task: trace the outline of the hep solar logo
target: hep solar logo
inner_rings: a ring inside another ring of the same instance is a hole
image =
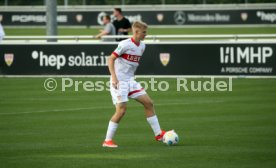
[[[258,17],[263,21],[267,21],[273,23],[276,21],[276,13],[266,13],[263,11],[257,11],[256,16]]]
[[[63,55],[58,55],[50,54],[52,55],[47,55],[41,51],[33,51],[32,54],[32,58],[34,59],[38,59],[39,61],[39,65],[41,66],[45,66],[56,67],[57,70],[60,70],[61,68],[61,67],[65,66],[66,62],[66,57]]]
[[[109,55],[105,55],[105,53],[103,52],[99,53],[101,54],[93,55],[89,55],[84,52],[80,52],[79,54],[75,55],[51,54],[40,51],[32,51],[31,55],[33,59],[38,61],[40,67],[52,67],[57,69],[55,70],[59,70],[62,68],[66,66],[71,67],[82,67],[101,66],[107,66],[107,60]]]

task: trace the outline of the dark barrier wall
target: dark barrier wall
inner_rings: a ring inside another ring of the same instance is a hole
[[[131,22],[138,20],[142,20],[151,25],[227,25],[232,24],[236,25],[257,24],[276,24],[276,8],[274,9],[261,9],[239,10],[203,10],[169,11],[125,11],[124,14]],[[57,20],[59,25],[86,26],[95,26],[102,25],[102,17],[107,14],[112,14],[112,11],[85,11],[87,12],[80,11],[68,12],[58,12]],[[34,26],[45,25],[46,17],[44,12],[19,11],[7,12],[0,12],[0,21],[2,20],[2,25],[17,26]],[[113,15],[111,19],[114,19]]]
[[[275,76],[276,60],[276,43],[225,43],[223,44],[219,43],[193,44],[178,43],[174,44],[147,44],[146,49],[136,74],[145,75],[243,75],[256,76],[260,75],[271,76]],[[107,59],[111,52],[116,48],[117,44],[37,44],[33,45],[29,44],[15,45],[2,45],[0,47],[0,73],[6,75],[41,75],[45,74],[58,75],[108,75]]]

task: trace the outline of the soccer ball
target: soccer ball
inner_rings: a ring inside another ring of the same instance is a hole
[[[174,130],[169,130],[171,131],[167,131],[164,135],[163,138],[163,142],[169,146],[177,144],[179,142],[179,138],[177,134]]]

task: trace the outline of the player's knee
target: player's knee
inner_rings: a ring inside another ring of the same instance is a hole
[[[125,111],[119,111],[117,110],[115,114],[116,118],[119,120],[125,115]]]
[[[145,108],[149,108],[147,109],[153,108],[154,105],[152,100],[149,100],[144,103]]]
[[[119,104],[116,109],[116,112],[121,116],[123,116],[125,114],[126,110],[126,105],[122,104]]]

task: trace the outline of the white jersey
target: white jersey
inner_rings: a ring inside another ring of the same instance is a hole
[[[131,38],[124,40],[119,43],[118,46],[113,53],[117,58],[115,61],[115,73],[119,81],[129,81],[133,79],[134,79],[134,75],[137,68],[139,64],[139,62],[145,49],[145,44],[141,42],[138,44],[132,39],[134,38]]]

